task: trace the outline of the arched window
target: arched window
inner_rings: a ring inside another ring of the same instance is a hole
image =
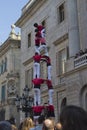
[[[61,110],[67,105],[67,101],[66,97],[64,97],[61,103]]]
[[[80,92],[80,104],[86,111],[87,109],[87,84],[85,84],[82,88]]]

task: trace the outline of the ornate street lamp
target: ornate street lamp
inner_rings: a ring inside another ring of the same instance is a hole
[[[33,112],[32,108],[33,104],[33,99],[30,95],[29,97],[29,92],[30,90],[27,85],[26,85],[24,89],[23,90],[24,93],[23,93],[21,97],[17,95],[15,100],[16,108],[17,106],[17,111],[21,110],[21,111],[25,113],[25,117],[28,117],[28,114],[31,118],[33,116]]]

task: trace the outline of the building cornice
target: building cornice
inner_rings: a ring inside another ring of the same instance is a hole
[[[11,48],[12,44],[16,44],[14,43],[18,44],[19,43],[20,45],[20,40],[17,40],[9,38],[0,46],[0,57],[4,54]]]
[[[28,65],[29,63],[33,62],[33,58],[31,58],[29,59],[24,62],[23,63],[24,66]]]
[[[33,2],[34,3],[30,5],[32,6],[27,7],[26,11],[24,12],[23,13],[19,19],[17,20],[15,24],[16,26],[21,28],[24,24],[26,22],[31,18],[29,17],[33,17],[31,16],[36,13],[36,11],[40,9],[43,5],[44,3],[48,1],[49,0],[36,0]],[[26,6],[28,6],[27,4]]]
[[[58,77],[68,77],[68,76],[73,74],[76,73],[77,73],[85,69],[87,69],[87,65],[84,65],[78,68],[73,68],[73,69],[69,71],[64,73],[65,74],[58,75]]]
[[[58,37],[58,41],[57,39],[53,44],[56,46],[64,41],[68,39],[68,33],[65,34],[59,38]]]

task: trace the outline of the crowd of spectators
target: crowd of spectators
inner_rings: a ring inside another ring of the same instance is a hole
[[[21,125],[22,126],[17,128],[16,124],[14,123],[13,119],[10,120],[0,121],[0,130],[87,130],[87,112],[82,108],[78,106],[70,105],[69,106],[65,106],[62,110],[59,116],[59,119],[57,123],[53,118],[46,118],[46,119],[41,115],[38,119],[37,118],[38,122],[36,125],[34,122],[30,117],[25,118],[21,124],[19,126]]]
[[[87,54],[87,48],[85,48],[83,52],[83,50],[80,50],[77,54],[76,52],[75,58],[77,58],[85,54]]]

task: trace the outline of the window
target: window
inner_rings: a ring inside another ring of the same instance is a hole
[[[2,66],[0,64],[0,76],[1,74],[1,68]]]
[[[4,68],[6,72],[7,70],[7,58],[5,58],[5,68]]]
[[[2,86],[1,93],[1,100],[2,102],[5,101],[5,86],[6,85]]]
[[[25,80],[26,86],[27,84],[29,88],[32,88],[33,83],[32,85],[33,73],[33,68],[30,69],[25,72]]]
[[[87,112],[87,84],[85,84],[82,88],[80,92],[80,104]]]
[[[3,72],[5,72],[5,61],[3,61]]]
[[[28,49],[31,45],[31,33],[29,33],[28,36]]]
[[[3,61],[2,59],[2,62],[0,66],[0,74],[3,74],[6,70],[7,72],[7,59],[6,57]]]
[[[64,3],[60,5],[58,9],[59,19],[59,23],[63,22],[65,18],[64,5]]]
[[[3,72],[3,62],[2,60],[1,69],[1,75]]]
[[[57,56],[58,60],[59,63],[57,63],[58,67],[59,72],[58,70],[59,74],[61,74],[65,73],[65,67],[66,55],[66,49],[64,49],[58,52],[58,58]]]

